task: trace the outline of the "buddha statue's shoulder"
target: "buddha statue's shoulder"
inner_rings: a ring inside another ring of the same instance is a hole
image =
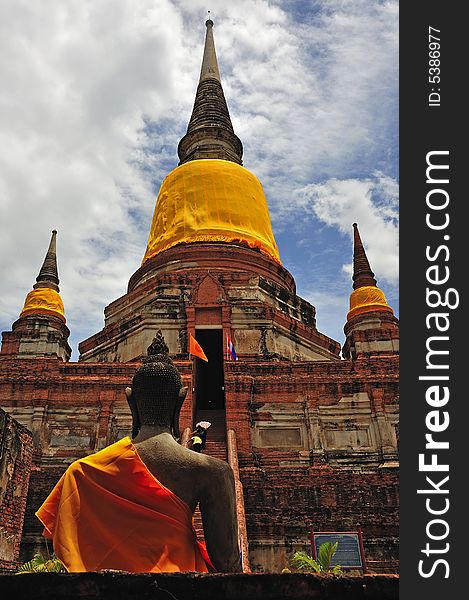
[[[193,466],[192,471],[198,471],[200,483],[202,483],[204,487],[211,486],[217,486],[225,482],[234,481],[234,477],[233,472],[229,464],[225,461],[218,458],[188,450],[192,454],[191,461],[193,461]]]
[[[222,471],[226,470],[230,468],[227,462],[218,458],[208,455],[187,450],[195,455],[194,460],[203,468],[210,470],[215,470]]]
[[[223,470],[229,467],[227,462],[203,453],[196,452],[188,448],[176,443],[174,447],[174,451],[173,458],[179,462],[180,461],[189,465],[193,468],[199,468],[204,471]]]
[[[162,437],[163,438],[146,440],[141,443],[135,443],[136,449],[142,459],[151,471],[163,473],[167,474],[170,479],[179,472],[190,474],[192,477],[196,472],[205,479],[205,478],[217,473],[221,474],[230,469],[228,463],[217,458],[201,453],[196,452],[179,444],[174,440]]]

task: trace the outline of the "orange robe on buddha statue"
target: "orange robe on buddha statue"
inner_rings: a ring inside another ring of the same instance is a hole
[[[96,453],[78,460],[71,464],[36,514],[44,526],[44,535],[52,540],[55,553],[70,572],[82,572],[109,569],[137,572],[178,572],[189,571],[206,572],[214,570],[203,543],[198,541],[192,523],[192,512],[187,504],[157,480],[144,464],[130,438],[126,437]]]

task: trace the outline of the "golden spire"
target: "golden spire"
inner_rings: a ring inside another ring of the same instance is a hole
[[[392,308],[388,305],[384,293],[377,287],[376,280],[372,271],[360,236],[357,223],[354,223],[354,269],[352,278],[354,290],[350,296],[350,310],[347,316],[347,321],[358,315],[370,312],[381,311],[385,311],[394,314]]]
[[[36,314],[46,314],[56,316],[65,322],[64,307],[62,300],[59,293],[59,281],[57,265],[56,248],[56,239],[57,231],[53,229],[51,240],[44,261],[32,290],[26,297],[24,306],[21,312],[20,317]]]

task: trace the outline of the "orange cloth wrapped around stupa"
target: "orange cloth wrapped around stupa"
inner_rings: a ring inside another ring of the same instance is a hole
[[[133,572],[176,572],[189,571],[208,572],[208,563],[212,569],[204,544],[198,541],[192,523],[192,513],[187,504],[154,477],[140,458],[130,438],[126,438],[96,453],[72,463],[36,514],[45,527],[44,535],[52,539],[55,553],[70,572],[100,571],[106,568]]]
[[[280,264],[280,256],[273,234],[267,203],[261,183],[251,172],[236,163],[225,160],[213,159],[199,159],[182,164],[168,174],[162,184],[159,192],[143,263],[159,253],[180,243],[213,242],[240,242],[259,250]]]

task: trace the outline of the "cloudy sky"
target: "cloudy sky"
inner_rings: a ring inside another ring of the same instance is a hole
[[[213,0],[208,4],[199,0],[3,0],[0,24],[0,283],[0,329],[11,330],[42,263],[53,227],[58,230],[59,274],[74,360],[78,359],[77,344],[103,328],[103,307],[124,294],[129,278],[140,265],[146,246],[156,196],[163,177],[177,165],[177,143],[185,133],[195,95],[202,56],[207,8],[211,9],[222,81],[235,131],[244,144],[244,166],[258,176],[264,186],[282,262],[295,278],[299,294],[316,306],[318,329],[341,343],[351,287],[352,223],[357,220],[377,280],[397,314],[398,242],[398,1],[369,0]]]

